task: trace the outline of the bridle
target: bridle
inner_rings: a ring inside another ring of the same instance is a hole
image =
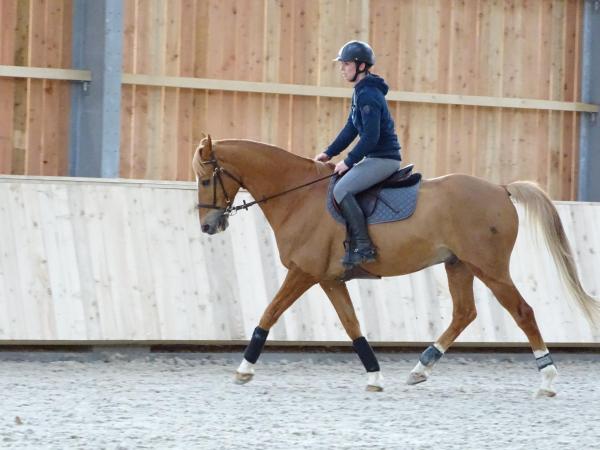
[[[264,202],[310,185],[326,179],[331,178],[337,174],[335,172],[331,174],[311,181],[273,195],[262,198],[248,203],[244,199],[242,205],[233,206],[233,199],[230,199],[224,186],[222,174],[226,175],[238,183],[241,187],[246,188],[241,180],[219,165],[219,163],[213,153],[211,160],[200,161],[201,164],[211,164],[213,167],[212,177],[213,193],[213,200],[211,204],[200,203],[196,204],[198,209],[202,208],[218,210],[224,210],[223,216],[231,216],[241,209],[247,210],[251,206]],[[217,205],[217,181],[222,191],[226,202],[225,209],[221,206]]]
[[[224,186],[222,174],[226,175],[238,183],[241,187],[245,187],[242,181],[225,169],[220,166],[218,161],[213,154],[212,159],[205,161],[200,161],[201,164],[211,164],[213,167],[212,175],[213,197],[212,204],[197,203],[197,208],[203,208],[219,210],[224,209],[224,214],[228,216],[232,215],[232,211],[236,211],[241,208],[232,206],[233,201],[230,199]],[[225,209],[221,206],[217,205],[217,181],[222,191],[226,202]]]

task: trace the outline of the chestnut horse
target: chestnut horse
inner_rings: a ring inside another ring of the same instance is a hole
[[[489,287],[503,307],[507,309],[530,342],[542,379],[538,395],[555,396],[553,384],[557,371],[536,323],[534,313],[514,285],[509,272],[509,261],[518,233],[518,216],[512,201],[519,202],[539,225],[566,285],[591,322],[596,323],[599,309],[597,300],[585,293],[578,278],[571,251],[556,209],[545,193],[531,182],[515,182],[502,187],[469,175],[452,174],[422,181],[417,208],[411,217],[403,221],[370,225],[369,232],[378,250],[378,260],[363,266],[372,274],[383,277],[408,274],[438,263],[445,263],[453,306],[453,315],[448,327],[437,340],[422,353],[407,382],[415,384],[426,380],[435,364],[460,334],[476,317],[473,286],[475,276]],[[196,149],[193,159],[193,168],[197,178],[199,215],[202,231],[211,235],[226,230],[235,195],[243,186],[257,200],[274,232],[281,261],[288,271],[283,284],[264,312],[252,336],[236,375],[237,382],[244,383],[253,377],[255,364],[265,343],[269,330],[283,313],[309,288],[318,283],[330,300],[367,371],[367,390],[383,390],[382,377],[376,357],[361,331],[345,282],[340,279],[345,270],[341,263],[345,228],[327,213],[325,203],[333,166],[295,155],[275,146],[247,140],[221,140],[213,142],[207,135]]]

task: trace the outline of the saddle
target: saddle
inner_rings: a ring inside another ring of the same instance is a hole
[[[400,188],[413,186],[421,181],[421,173],[412,173],[415,164],[410,164],[395,172],[391,176],[356,195],[357,200],[367,218],[371,216],[375,210],[378,200],[386,201],[379,196],[382,189],[389,188]],[[338,203],[334,201],[333,205],[336,211],[341,214]]]
[[[357,200],[369,224],[375,224],[403,220],[411,216],[415,210],[422,176],[420,173],[412,173],[414,165],[410,164],[399,170],[383,181],[356,195]],[[334,219],[340,223],[347,224],[333,196],[333,188],[339,177],[331,181],[329,188],[327,200],[327,209]],[[347,270],[338,278],[343,281],[354,279],[375,279],[380,277],[372,274],[360,266],[355,266]],[[351,238],[346,235],[346,242]]]

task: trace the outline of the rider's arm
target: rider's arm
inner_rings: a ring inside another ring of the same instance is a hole
[[[352,122],[352,114],[350,113],[346,124],[334,141],[330,144],[325,153],[331,158],[337,155],[347,147],[355,138],[358,134],[358,131]]]
[[[353,149],[348,154],[344,161],[346,165],[350,168],[370,152],[376,145],[379,140],[380,134],[381,107],[374,100],[367,100],[359,106],[363,127],[363,131],[359,141]]]

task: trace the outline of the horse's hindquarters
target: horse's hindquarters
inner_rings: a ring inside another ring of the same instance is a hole
[[[369,231],[379,253],[379,261],[367,267],[372,273],[383,276],[392,276],[411,273],[435,264],[459,259],[487,271],[507,270],[511,252],[515,242],[518,229],[518,217],[506,190],[502,187],[471,176],[463,175],[449,175],[444,177],[423,181],[416,210],[411,217],[402,221],[369,226]]]

